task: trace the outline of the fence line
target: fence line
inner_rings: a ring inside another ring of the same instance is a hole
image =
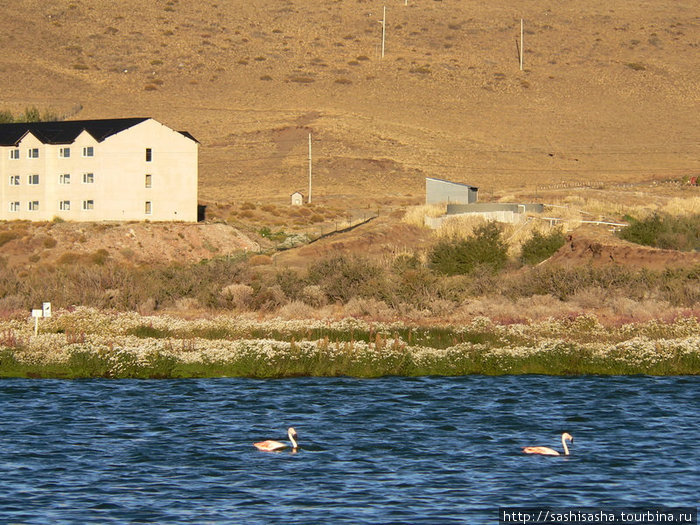
[[[373,215],[367,218],[359,219],[356,221],[358,222],[348,221],[348,226],[338,229],[338,222],[336,222],[335,230],[331,230],[323,234],[323,229],[322,227],[318,236],[309,240],[308,244],[311,244],[319,240],[336,234],[348,232],[377,218],[379,215]],[[308,231],[307,234],[308,237]]]

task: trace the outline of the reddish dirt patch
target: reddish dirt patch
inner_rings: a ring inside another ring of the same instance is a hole
[[[572,266],[591,264],[599,266],[612,264],[657,270],[672,268],[688,267],[700,264],[700,253],[658,249],[636,245],[620,240],[598,238],[575,234],[570,237],[568,242],[545,263]]]

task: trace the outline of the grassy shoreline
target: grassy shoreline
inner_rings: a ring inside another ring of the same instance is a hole
[[[654,321],[604,327],[593,315],[505,325],[480,316],[461,326],[430,326],[400,323],[376,323],[350,318],[335,320],[259,320],[222,316],[189,320],[168,316],[142,316],[134,312],[106,312],[88,308],[56,311],[54,317],[42,321],[40,333],[34,337],[32,321],[23,318],[0,320],[0,377],[71,378],[158,378],[235,377],[273,378],[307,376],[352,376],[359,377],[486,374],[621,375],[696,375],[700,373],[700,325],[697,317],[682,317],[670,322]]]

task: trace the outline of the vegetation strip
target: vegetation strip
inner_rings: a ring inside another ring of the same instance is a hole
[[[371,323],[351,318],[334,321],[284,321],[279,319],[256,321],[227,316],[205,319],[185,320],[167,316],[141,316],[135,313],[107,313],[86,307],[70,311],[60,311],[43,323],[38,337],[33,335],[31,324],[25,318],[0,321],[0,377],[87,378],[91,377],[128,378],[242,377],[269,378],[304,376],[354,376],[358,377],[489,374],[602,374],[697,375],[700,371],[700,327],[697,317],[683,317],[669,323],[655,321],[611,327],[602,326],[594,316],[584,315],[576,318],[507,325],[499,325],[484,317],[475,318],[470,324],[457,327],[431,327],[409,326],[402,323]]]

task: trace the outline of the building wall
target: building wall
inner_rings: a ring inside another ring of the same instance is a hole
[[[455,214],[509,211],[520,214],[525,213],[542,213],[545,207],[541,204],[498,203],[474,203],[472,204],[448,204],[446,211],[447,215]]]
[[[0,147],[0,219],[51,220],[55,217],[73,221],[130,220],[175,221],[197,222],[198,144],[194,141],[152,119],[149,119],[109,137],[99,143],[85,131],[71,144],[61,145],[43,144],[30,134],[24,137],[18,147]],[[39,174],[39,185],[28,185],[28,177],[33,174]],[[28,158],[27,153],[32,148],[39,148],[39,159]],[[11,175],[20,175],[20,186],[9,185]],[[9,159],[12,149],[20,149],[20,159]],[[64,158],[59,155],[62,148],[70,148],[70,157]],[[92,148],[93,156],[83,156],[83,148]],[[39,202],[37,211],[29,209],[29,202]],[[70,201],[70,209],[61,209],[61,201]],[[12,202],[20,202],[19,210],[11,211]],[[146,160],[146,148],[151,149],[151,161]],[[65,184],[62,175],[70,175],[70,182]],[[150,188],[145,182],[150,174]],[[146,203],[151,203],[149,214]]]
[[[426,178],[426,204],[443,203],[456,203],[465,204],[477,202],[477,188],[462,184],[430,178]]]
[[[296,192],[291,195],[291,205],[295,206],[299,206],[303,205],[303,196],[300,192]]]

